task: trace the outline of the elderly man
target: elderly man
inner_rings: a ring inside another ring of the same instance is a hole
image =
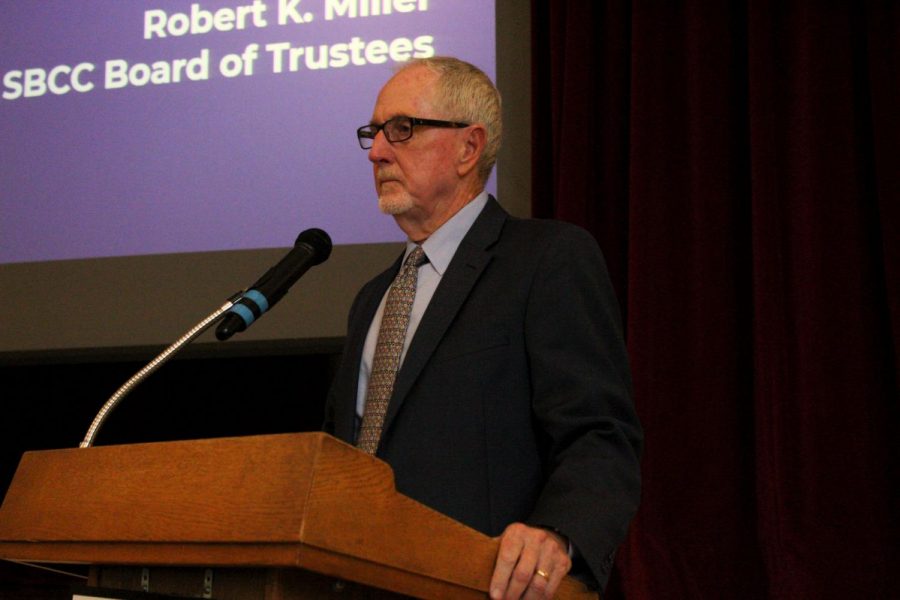
[[[565,223],[511,218],[484,189],[501,141],[500,95],[487,77],[474,66],[452,58],[432,58],[406,63],[380,91],[370,123],[358,129],[358,138],[372,164],[380,210],[391,215],[409,239],[403,257],[362,289],[351,308],[347,344],[327,405],[325,430],[387,461],[394,468],[397,490],[501,541],[490,589],[491,598],[551,597],[568,571],[600,587],[607,581],[615,552],[639,503],[639,457],[642,435],[630,398],[630,379],[617,305],[599,248],[589,234]]]

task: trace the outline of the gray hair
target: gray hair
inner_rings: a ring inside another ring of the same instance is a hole
[[[502,136],[501,101],[500,93],[488,76],[474,65],[453,57],[437,56],[428,58],[410,60],[399,67],[398,72],[419,66],[425,67],[438,75],[436,101],[441,109],[447,112],[446,118],[457,121],[482,124],[486,128],[487,136],[486,145],[478,165],[478,172],[482,182],[486,182],[495,164]]]

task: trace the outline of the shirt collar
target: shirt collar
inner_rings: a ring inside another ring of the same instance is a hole
[[[483,191],[468,203],[433,233],[421,244],[430,264],[441,277],[449,264],[462,240],[477,218],[486,204],[488,199],[487,191]],[[415,242],[408,241],[404,256],[404,260],[415,247]]]

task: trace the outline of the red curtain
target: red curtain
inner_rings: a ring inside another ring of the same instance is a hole
[[[533,2],[534,159],[534,214],[576,222],[593,232],[604,250],[625,313],[637,404],[646,432],[643,502],[620,554],[606,598],[900,598],[899,443],[898,347],[900,318],[900,3],[814,0],[635,2],[566,2]]]

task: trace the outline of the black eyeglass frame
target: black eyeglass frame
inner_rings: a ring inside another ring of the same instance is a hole
[[[420,125],[443,128],[461,128],[470,127],[470,123],[459,122],[404,116],[401,115],[390,119],[381,124],[377,124],[371,123],[358,128],[357,133],[358,141],[362,149],[366,150],[370,149],[378,132],[383,131],[385,135],[385,139],[390,143],[402,142],[412,138],[415,127]],[[406,120],[410,121],[409,135],[398,139],[393,139],[388,134],[386,127],[390,124],[401,120]]]

